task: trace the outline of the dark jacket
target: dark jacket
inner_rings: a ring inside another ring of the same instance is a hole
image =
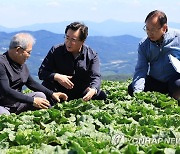
[[[12,105],[11,103],[14,102],[31,103],[33,103],[33,98],[22,93],[22,87],[25,85],[30,89],[34,91],[39,91],[43,92],[49,96],[52,95],[53,92],[35,81],[33,79],[30,75],[26,64],[21,65],[15,62],[8,56],[8,52],[7,52],[2,55],[0,55],[0,105],[4,105],[5,106],[10,103]],[[13,100],[12,102],[10,101],[6,102],[6,100],[8,97],[8,100]]]
[[[40,80],[43,80],[43,84],[49,88],[56,91],[62,90],[63,88],[60,84],[55,81],[54,82],[54,77],[55,73],[57,73],[65,75],[73,76],[72,81],[74,83],[74,87],[73,89],[78,91],[81,92],[88,87],[96,88],[98,91],[100,88],[101,81],[100,76],[101,78],[100,72],[99,59],[97,53],[92,50],[92,49],[85,45],[83,45],[82,49],[79,56],[76,59],[71,53],[67,51],[65,46],[64,44],[60,44],[52,47],[42,63],[38,73]]]

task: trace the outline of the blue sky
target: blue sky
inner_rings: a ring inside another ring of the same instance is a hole
[[[55,23],[65,21],[76,21],[74,20],[83,21],[88,21],[101,22],[110,19],[112,19],[124,22],[143,22],[148,13],[153,10],[158,9],[163,11],[166,13],[169,22],[175,22],[180,23],[180,0],[0,0],[0,26],[4,26],[9,28],[13,28],[40,23]]]

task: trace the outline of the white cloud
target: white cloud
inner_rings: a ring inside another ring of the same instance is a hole
[[[141,2],[138,0],[133,0],[133,3],[132,4],[137,7],[141,6]]]
[[[93,11],[94,11],[98,10],[96,6],[94,6],[89,9]]]
[[[47,6],[54,7],[59,7],[60,6],[60,2],[56,0],[52,0],[54,1],[50,1],[46,3]]]
[[[96,0],[94,3],[93,1],[91,8],[90,6],[90,10],[95,11],[99,10],[98,9],[98,2]]]

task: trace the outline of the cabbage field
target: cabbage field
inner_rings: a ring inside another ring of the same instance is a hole
[[[145,153],[150,154],[180,154],[180,107],[177,101],[166,95],[155,92],[140,93],[135,95],[135,97],[128,96],[127,87],[130,81],[129,80],[125,82],[111,81],[103,81],[102,88],[108,93],[108,99],[105,101],[93,100],[85,102],[81,99],[56,104],[53,108],[46,110],[41,110],[24,112],[19,115],[12,114],[8,116],[4,115],[0,115],[0,154],[87,154],[118,154],[122,153],[129,154],[141,154]]]

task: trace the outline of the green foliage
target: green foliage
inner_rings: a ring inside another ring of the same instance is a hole
[[[92,100],[85,102],[81,99],[56,104],[54,107],[47,110],[40,110],[24,112],[18,115],[12,114],[8,116],[4,115],[0,115],[0,148],[2,154],[37,154],[48,153],[55,154],[62,153],[82,154],[89,153],[116,154],[123,153],[128,154],[143,153],[147,153],[151,154],[158,153],[166,154],[171,153],[179,153],[180,149],[180,108],[177,101],[166,95],[155,92],[139,93],[132,97],[128,95],[127,88],[131,80],[125,82],[113,81],[103,81],[102,85],[102,89],[106,91],[108,95],[107,101],[99,100]]]

